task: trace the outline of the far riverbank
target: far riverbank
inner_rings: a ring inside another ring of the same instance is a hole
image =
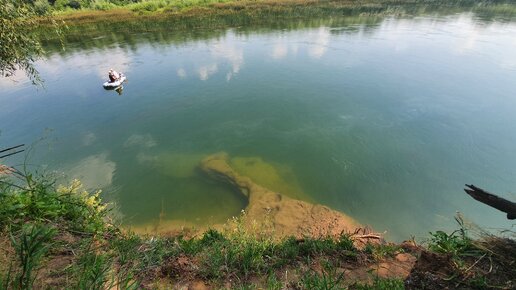
[[[209,23],[215,18],[233,17],[227,22],[223,24],[226,26],[237,26],[265,22],[271,18],[294,19],[327,16],[388,16],[419,15],[417,14],[462,11],[469,8],[472,12],[485,13],[494,13],[510,17],[516,14],[516,9],[512,1],[462,1],[458,0],[450,1],[437,1],[408,0],[390,1],[376,0],[354,1],[288,0],[245,1],[223,0],[189,1],[161,0],[150,0],[124,5],[116,5],[111,3],[100,6],[93,4],[89,7],[78,9],[67,8],[63,10],[53,9],[52,18],[59,21],[64,21],[69,25],[83,24],[106,21],[113,22],[170,18],[176,18],[181,21],[195,19],[200,21],[196,26],[206,26],[201,23],[219,26],[220,23]]]

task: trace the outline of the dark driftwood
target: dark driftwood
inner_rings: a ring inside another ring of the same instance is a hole
[[[484,190],[473,185],[466,184],[467,189],[464,189],[466,193],[478,201],[488,205],[501,211],[507,213],[507,218],[512,220],[516,218],[516,203],[510,201],[485,191]]]

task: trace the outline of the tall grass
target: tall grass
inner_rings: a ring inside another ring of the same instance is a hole
[[[195,7],[203,7],[214,4],[223,3],[227,3],[235,0],[143,0],[143,1],[131,4],[124,6],[124,8],[128,9],[134,12],[154,12],[159,11],[170,12],[179,11],[186,8]]]
[[[105,0],[96,0],[85,6],[81,6],[81,9],[72,9],[68,8],[58,9],[54,8],[55,15],[71,19],[84,19],[86,15],[102,19],[104,15],[109,18],[112,13],[95,13],[95,11],[112,11],[120,16],[129,12],[138,15],[149,15],[158,16],[163,15],[176,16],[180,15],[187,16],[194,15],[198,17],[217,15],[240,14],[247,14],[247,16],[257,16],[264,13],[271,14],[280,13],[287,16],[300,15],[307,17],[327,15],[351,15],[355,14],[376,15],[400,15],[420,13],[426,10],[456,12],[461,10],[468,9],[484,14],[502,13],[506,16],[515,16],[515,6],[513,1],[509,0],[494,1],[490,0],[371,0],[357,1],[345,0],[339,1],[317,0],[265,0],[261,1],[243,0],[151,0],[129,1],[121,3]]]
[[[8,272],[5,276],[4,281],[0,281],[0,284],[7,289],[32,289],[34,282],[37,277],[37,271],[41,260],[48,251],[51,246],[51,240],[55,233],[55,229],[42,225],[33,224],[23,225],[23,228],[17,233],[10,233],[10,237],[12,245],[15,248],[18,265],[10,265]]]
[[[339,273],[335,267],[331,265],[326,264],[323,268],[322,273],[318,273],[313,271],[307,273],[302,277],[300,281],[300,285],[302,289],[318,289],[323,290],[342,289],[341,283],[345,280],[344,271]]]

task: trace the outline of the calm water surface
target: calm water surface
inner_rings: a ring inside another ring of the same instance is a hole
[[[464,183],[472,183],[515,200],[516,180],[516,22],[482,19],[470,12],[444,16],[423,16],[412,18],[366,18],[344,25],[332,20],[293,29],[237,29],[180,32],[167,31],[167,27],[146,33],[130,33],[121,37],[115,33],[98,31],[96,36],[69,43],[65,52],[49,49],[48,57],[36,63],[45,81],[45,89],[37,89],[21,76],[12,81],[0,79],[0,147],[44,139],[38,144],[32,161],[80,178],[89,187],[106,189],[106,198],[116,201],[125,223],[137,226],[154,223],[158,220],[183,221],[200,225],[222,222],[245,207],[246,201],[228,187],[203,177],[195,167],[207,155],[223,151],[229,154],[233,166],[259,183],[294,197],[331,206],[348,214],[395,239],[425,236],[429,230],[455,228],[453,217],[458,210],[471,221],[487,227],[506,227],[511,225],[502,214],[476,202],[462,192]],[[110,66],[124,72],[129,79],[121,95],[101,87]],[[21,161],[14,158],[8,160],[11,164]]]

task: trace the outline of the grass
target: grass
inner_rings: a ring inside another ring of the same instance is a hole
[[[369,283],[346,276],[344,269],[360,269],[384,261],[394,261],[397,254],[403,252],[401,246],[393,244],[368,244],[361,248],[356,247],[351,236],[344,234],[337,238],[325,237],[285,238],[277,241],[268,231],[244,228],[241,218],[234,219],[231,227],[223,231],[209,230],[198,237],[178,236],[141,236],[120,230],[110,217],[109,206],[101,202],[99,192],[91,193],[84,191],[77,180],[65,186],[58,186],[50,176],[37,176],[17,171],[14,175],[0,179],[0,241],[7,245],[1,247],[4,254],[0,257],[0,289],[62,288],[73,289],[97,289],[116,288],[127,289],[154,288],[159,281],[203,281],[214,287],[225,287],[229,284],[232,288],[253,289],[264,287],[271,289],[282,289],[286,287],[301,289],[403,289],[406,282],[414,289],[429,286],[454,288],[461,287],[480,289],[493,286],[504,288],[513,288],[516,275],[515,267],[516,243],[513,239],[483,233],[480,238],[472,238],[461,219],[457,219],[461,228],[451,233],[439,232],[431,233],[427,248],[421,250],[426,259],[420,259],[406,281],[393,277],[371,276]]]
[[[405,289],[404,282],[403,280],[399,279],[387,279],[375,278],[372,284],[363,284],[359,283],[352,286],[354,287],[351,288],[358,290],[401,290]]]
[[[440,276],[442,285],[446,287],[476,289],[498,288],[503,289],[513,289],[516,285],[516,244],[516,232],[506,231],[507,236],[496,236],[477,227],[468,227],[460,215],[455,218],[460,228],[450,233],[439,231],[430,234],[427,248],[423,254],[428,258],[430,254],[438,262],[437,267],[430,262],[430,266],[423,269],[415,269],[417,279],[424,280],[428,274]],[[421,276],[420,270],[427,273]]]
[[[308,272],[304,274],[299,283],[301,289],[315,289],[326,290],[339,289],[345,277],[343,272],[339,273],[333,265],[326,263],[323,268],[320,274],[314,271]]]
[[[514,3],[510,1],[472,0],[368,0],[361,1],[345,0],[336,1],[326,0],[264,0],[260,1],[244,0],[145,0],[119,6],[106,1],[98,1],[92,2],[91,6],[80,9],[53,10],[54,18],[60,20],[64,20],[71,24],[88,23],[102,21],[125,21],[137,18],[147,19],[172,18],[177,18],[181,20],[192,17],[196,18],[200,24],[205,23],[208,18],[232,16],[236,19],[243,18],[253,21],[266,17],[280,16],[294,19],[300,17],[313,17],[355,15],[411,15],[420,14],[428,11],[446,13],[453,13],[465,9],[469,9],[481,14],[490,15],[502,13],[506,16],[510,17],[516,14]]]
[[[52,238],[55,234],[55,230],[46,226],[29,224],[23,226],[23,227],[16,235],[16,236],[11,233],[10,237],[13,248],[15,249],[17,260],[19,264],[15,272],[10,271],[14,268],[10,265],[9,270],[6,276],[4,285],[5,289],[14,288],[27,289],[31,289],[35,279],[37,278],[37,269],[42,258],[47,252],[51,245],[50,243]]]
[[[403,250],[399,245],[390,243],[386,243],[388,244],[367,244],[363,250],[376,260],[379,260],[387,258],[391,258],[395,256],[396,254],[404,252],[403,251]]]

